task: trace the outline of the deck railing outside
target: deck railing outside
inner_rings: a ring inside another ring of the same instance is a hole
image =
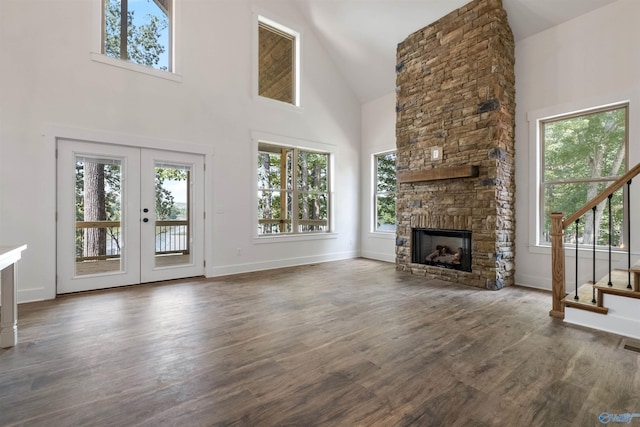
[[[282,233],[287,233],[291,227],[292,221],[289,219],[261,219],[258,221],[259,225],[258,234],[263,235]],[[301,228],[297,231],[301,233],[310,232],[321,232],[328,231],[328,220],[324,219],[298,219],[297,224]]]
[[[120,221],[76,221],[76,261],[99,260],[103,260],[115,258],[119,258],[121,254],[122,233]],[[156,221],[155,242],[155,251],[156,255],[168,254],[189,254],[189,222],[186,220],[164,220],[162,221]],[[105,243],[100,255],[89,255],[86,240],[86,229],[106,229],[106,234]]]

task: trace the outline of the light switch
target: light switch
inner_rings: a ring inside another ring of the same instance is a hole
[[[432,147],[431,152],[431,160],[434,161],[438,161],[442,160],[443,154],[443,152],[442,147]]]

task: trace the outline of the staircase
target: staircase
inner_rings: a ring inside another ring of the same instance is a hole
[[[579,265],[577,230],[580,219],[590,210],[595,210],[596,205],[608,199],[609,218],[611,218],[611,201],[613,192],[620,191],[626,184],[627,190],[626,206],[631,206],[630,199],[632,179],[640,173],[640,163],[566,219],[563,213],[551,213],[552,279],[552,305],[551,316],[560,318],[569,323],[606,331],[640,340],[640,261],[631,264],[631,247],[640,246],[640,242],[633,241],[629,226],[626,238],[627,246],[627,270],[612,270],[611,242],[609,246],[609,271],[605,277],[596,282],[595,276],[596,248],[593,242],[592,281],[579,287],[576,282],[575,291],[569,294],[565,290],[565,263],[564,230],[576,223],[575,248],[575,269],[577,278],[579,268],[586,268]],[[611,235],[611,220],[608,227]]]
[[[578,288],[578,299],[575,299],[575,293],[568,294],[562,301],[565,308],[564,317],[564,322],[589,327],[626,336],[640,340],[640,297],[640,260],[628,270],[613,270],[595,284],[587,283]]]

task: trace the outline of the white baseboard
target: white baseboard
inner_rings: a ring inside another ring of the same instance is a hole
[[[542,277],[518,274],[516,273],[514,278],[516,285],[520,286],[543,290],[552,290],[552,286],[551,279],[547,277]]]
[[[37,288],[33,289],[27,289],[23,290],[17,289],[17,300],[18,304],[33,302],[41,301],[55,298],[55,295],[49,295],[44,288]]]
[[[344,252],[314,256],[267,261],[228,265],[219,267],[215,266],[211,269],[207,269],[207,273],[206,277],[217,277],[252,272],[297,266],[356,258],[360,255],[355,251]]]
[[[396,259],[395,258],[395,254],[390,254],[383,252],[363,251],[361,255],[364,258],[382,261],[393,263],[395,263]]]

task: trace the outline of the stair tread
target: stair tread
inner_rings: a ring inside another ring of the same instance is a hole
[[[628,288],[629,283],[629,275],[627,270],[612,270],[611,275],[611,280],[612,286],[608,286],[609,278],[609,274],[606,275],[595,284],[596,288],[601,290],[606,293],[614,293],[620,295],[627,295],[638,298],[640,293]],[[631,284],[633,284],[633,276],[631,279]]]
[[[592,304],[592,283],[586,283],[578,288],[578,300],[575,299],[575,290],[573,290],[568,294],[566,296],[562,301],[569,302],[576,302],[576,301],[584,303]]]
[[[575,299],[575,291],[567,295],[562,301],[566,307],[578,308],[602,314],[607,314],[608,310],[606,307],[598,307],[597,304],[592,302],[593,296],[593,285],[590,283],[586,283],[578,288],[578,300]]]
[[[594,289],[599,293],[603,293],[635,298],[640,299],[640,292],[628,288],[629,280],[629,272],[636,273],[635,267],[640,275],[640,260],[630,269],[628,270],[611,270],[611,277],[608,273],[594,284],[590,282],[584,284],[578,288],[578,299],[575,299],[575,290],[565,296],[562,302],[566,307],[578,308],[602,314],[608,314],[608,308],[598,306],[598,304],[593,302],[593,293]],[[608,285],[610,279],[612,286]],[[633,275],[631,279],[633,285]]]

